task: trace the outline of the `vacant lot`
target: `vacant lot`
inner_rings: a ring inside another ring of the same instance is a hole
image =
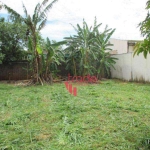
[[[0,149],[3,150],[54,150],[146,150],[150,149],[150,84],[130,83],[122,82],[115,80],[110,80],[100,83],[102,84],[77,85],[78,91],[78,96],[74,97],[68,93],[63,83],[50,86],[39,86],[23,87],[5,84],[0,84]]]

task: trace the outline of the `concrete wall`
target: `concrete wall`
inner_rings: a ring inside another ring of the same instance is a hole
[[[130,81],[143,81],[150,82],[150,54],[147,58],[146,60],[143,55],[144,54],[141,54],[138,56],[133,57],[133,53],[125,53],[127,54],[122,54],[112,55],[112,57],[114,57],[118,58],[115,65],[114,64],[115,69],[111,68],[111,72],[112,78],[116,78],[125,80]]]
[[[109,40],[111,44],[112,44],[114,45],[109,47],[114,51],[117,50],[117,54],[127,53],[128,51],[128,42],[125,40],[113,39],[111,39]]]

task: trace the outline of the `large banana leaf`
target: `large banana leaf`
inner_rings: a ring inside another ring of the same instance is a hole
[[[38,44],[36,47],[36,49],[39,55],[41,55],[43,51],[42,50],[41,46]]]

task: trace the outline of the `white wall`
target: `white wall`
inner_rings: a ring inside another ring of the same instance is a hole
[[[114,64],[115,69],[111,68],[111,72],[112,78],[116,78],[125,80],[130,81],[145,81],[150,82],[150,56],[149,54],[146,60],[143,55],[144,54],[140,54],[138,57],[137,55],[133,57],[133,53],[125,53],[127,54],[122,54],[112,55],[112,57],[114,57],[118,58],[115,65]]]
[[[117,54],[127,53],[128,48],[128,44],[126,40],[115,39],[111,39],[109,40],[111,44],[112,44],[114,45],[109,47],[113,49],[111,50],[117,50]]]
[[[134,50],[134,46],[129,46],[128,51],[129,52],[133,52]]]

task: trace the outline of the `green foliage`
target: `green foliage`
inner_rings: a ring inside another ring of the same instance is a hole
[[[144,40],[145,41],[139,42],[136,44],[134,50],[135,48],[134,55],[135,57],[135,54],[140,55],[138,54],[143,53],[143,54],[146,59],[149,52],[150,54],[150,40],[148,39],[144,39]]]
[[[95,70],[96,68],[95,72],[97,72],[97,76],[100,78],[105,76],[106,75],[110,75],[110,67],[113,67],[113,63],[114,65],[115,63],[116,58],[112,57],[111,56],[109,52],[112,50],[112,49],[109,47],[113,45],[109,43],[109,40],[113,33],[114,33],[115,29],[108,29],[108,27],[106,26],[104,31],[102,32],[98,32],[100,31],[96,30],[96,35],[95,39],[94,46],[93,46],[97,53],[97,60],[95,62]]]
[[[46,81],[51,83],[52,77],[52,73],[58,72],[57,71],[58,64],[59,66],[63,61],[64,63],[64,56],[63,51],[61,45],[65,43],[64,41],[60,42],[52,41],[51,42],[49,38],[45,39],[47,40],[42,39],[42,37],[38,35],[38,43],[36,48],[39,56],[40,65],[39,66],[39,72],[44,80],[43,79],[43,84]],[[29,55],[28,59],[32,65],[33,62],[34,64],[34,55],[31,53],[35,52],[31,50],[33,50],[33,43],[31,38],[29,36],[28,43],[28,48]]]
[[[32,62],[33,76],[33,82],[35,83],[39,83],[43,85],[44,77],[44,76],[41,71],[42,63],[40,57],[40,56],[42,53],[42,51],[39,44],[39,38],[40,30],[43,29],[46,24],[47,18],[47,14],[48,12],[58,0],[54,0],[50,3],[48,5],[49,0],[43,0],[42,2],[37,4],[34,9],[34,12],[32,16],[31,17],[29,13],[28,15],[28,12],[26,8],[23,3],[24,16],[22,16],[14,10],[8,6],[4,4],[3,7],[7,10],[10,15],[11,19],[16,21],[18,22],[22,22],[26,24],[28,28],[27,33],[28,38],[30,38],[29,42],[28,46],[29,44],[30,52],[32,49],[31,56],[32,54],[32,58],[33,64]]]
[[[78,24],[77,23],[77,28],[73,27],[77,33],[78,34],[70,37],[66,37],[67,47],[65,50],[67,67],[65,67],[69,70],[71,70],[74,75],[81,75],[83,76],[89,74],[93,74],[99,76],[106,73],[109,74],[109,70],[111,66],[115,63],[115,58],[111,57],[108,51],[112,50],[110,48],[111,44],[108,44],[110,38],[114,32],[116,30],[112,29],[107,29],[107,25],[104,31],[102,32],[99,31],[100,24],[97,25],[97,21],[95,17],[94,25],[93,27],[89,27],[85,21],[83,19],[83,27],[82,27]]]
[[[1,53],[0,54],[0,64],[2,64],[3,60],[5,55]]]
[[[0,52],[3,56],[3,59],[1,61],[4,63],[8,63],[10,61],[22,60],[22,56],[23,58],[26,54],[26,51],[25,53],[24,49],[26,46],[25,40],[26,34],[26,25],[19,23],[15,22],[11,22],[5,21],[5,19],[4,18],[0,18]]]
[[[150,8],[150,1],[148,0],[146,4],[147,5],[146,8],[148,11],[147,15],[144,21],[140,22],[139,24],[140,30],[142,35],[146,37],[145,38],[143,41],[137,43],[134,49],[134,57],[137,53],[138,56],[140,53],[143,53],[144,57],[147,58],[147,56],[150,52],[150,16],[149,12]]]
[[[65,43],[63,42],[50,41],[48,37],[43,45],[43,51],[41,55],[42,63],[42,68],[41,68],[44,75],[45,73],[46,77],[48,74],[53,73],[57,70],[57,66],[61,64],[63,61],[64,63],[64,55],[62,50],[61,45]]]

